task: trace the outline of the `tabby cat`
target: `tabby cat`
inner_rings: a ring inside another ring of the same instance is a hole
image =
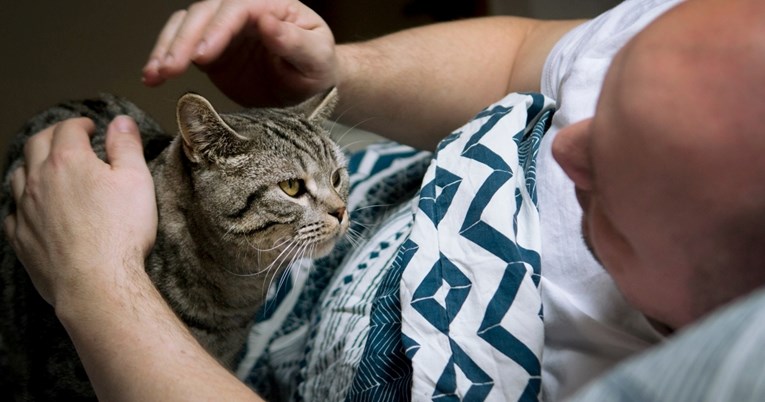
[[[159,218],[157,240],[145,268],[161,294],[206,349],[231,369],[271,284],[291,262],[302,257],[314,258],[327,254],[348,228],[349,218],[345,208],[348,191],[348,179],[344,156],[322,125],[336,103],[335,89],[295,107],[276,109],[251,109],[236,113],[218,114],[207,100],[196,94],[184,94],[177,103],[178,136],[165,135],[154,121],[129,102],[107,94],[92,100],[63,104],[38,115],[27,124],[9,149],[0,201],[0,220],[15,208],[9,189],[10,170],[23,163],[23,144],[28,137],[55,122],[75,116],[91,117],[99,128],[91,143],[98,154],[104,156],[104,132],[110,120],[118,114],[130,114],[137,122],[142,133],[145,152],[155,184]],[[3,234],[0,240],[0,378],[0,399],[33,400],[88,400],[96,399],[70,340],[48,304],[40,298]]]

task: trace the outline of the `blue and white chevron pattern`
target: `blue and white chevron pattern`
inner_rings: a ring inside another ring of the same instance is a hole
[[[541,387],[541,356],[544,339],[540,290],[540,244],[539,213],[536,205],[535,162],[540,140],[549,125],[554,106],[552,101],[540,95],[512,94],[482,112],[464,127],[442,141],[421,186],[419,204],[411,234],[401,251],[405,258],[401,287],[403,345],[412,361],[413,373],[412,400],[537,401]]]

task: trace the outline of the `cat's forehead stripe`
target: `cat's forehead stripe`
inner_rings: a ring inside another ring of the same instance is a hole
[[[316,128],[308,123],[301,121],[303,127],[298,128],[294,127],[285,128],[284,126],[270,127],[269,133],[272,133],[292,145],[308,158],[318,160],[331,161],[335,160],[334,154],[331,152],[328,139],[323,138],[323,136],[315,132]],[[296,133],[300,133],[296,135],[291,135],[288,133]]]
[[[332,153],[329,141],[321,141],[320,139],[320,145],[324,153],[326,160],[329,161],[333,160],[333,153]]]
[[[300,143],[298,138],[294,136],[290,136],[283,127],[273,127],[268,124],[267,129],[269,134],[277,137],[286,142],[290,143],[291,145],[305,153],[311,154],[310,149],[306,148],[306,143]]]
[[[305,172],[313,171],[316,167],[309,167],[317,164],[322,165],[327,163],[334,167],[343,162],[327,134],[319,132],[322,128],[304,119],[296,118],[289,114],[277,111],[266,111],[262,114],[249,114],[235,115],[236,120],[243,126],[239,128],[245,131],[261,132],[265,134],[266,141],[277,143],[284,143],[285,149],[291,149],[294,156],[293,165]]]

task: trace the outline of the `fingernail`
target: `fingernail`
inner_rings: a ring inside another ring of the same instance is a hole
[[[147,64],[145,68],[146,70],[150,70],[155,71],[159,68],[159,60],[156,58],[152,58]]]
[[[124,115],[119,115],[114,120],[114,124],[117,131],[124,133],[132,132],[134,130],[135,124],[132,118],[128,116]]]

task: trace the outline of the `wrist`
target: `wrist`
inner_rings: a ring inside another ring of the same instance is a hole
[[[115,312],[124,309],[135,314],[135,308],[130,306],[141,305],[152,298],[163,301],[144,269],[143,258],[137,257],[106,259],[100,263],[91,261],[93,268],[79,271],[80,275],[70,279],[68,284],[60,286],[55,293],[53,304],[56,316],[68,330],[73,329],[83,324],[88,323],[115,315]]]
[[[339,104],[334,110],[332,118],[341,121],[344,113],[349,108],[343,107],[344,101],[353,91],[353,87],[354,77],[358,75],[359,65],[359,54],[360,50],[358,44],[345,44],[336,46],[336,52],[337,66],[335,80],[335,85],[339,94]]]
[[[378,129],[376,119],[371,119],[378,112],[381,104],[389,108],[395,107],[395,99],[390,98],[392,92],[387,87],[392,72],[387,66],[385,54],[380,50],[376,41],[369,41],[345,44],[336,46],[337,67],[335,81],[339,96],[332,118],[346,125],[374,131]]]
[[[263,401],[205,351],[165,302],[143,269],[143,262],[121,264],[122,271],[130,273],[128,277],[115,281],[117,285],[95,289],[88,296],[63,298],[56,311],[73,342],[99,399],[129,401],[157,400],[172,401],[205,400],[246,400]]]

